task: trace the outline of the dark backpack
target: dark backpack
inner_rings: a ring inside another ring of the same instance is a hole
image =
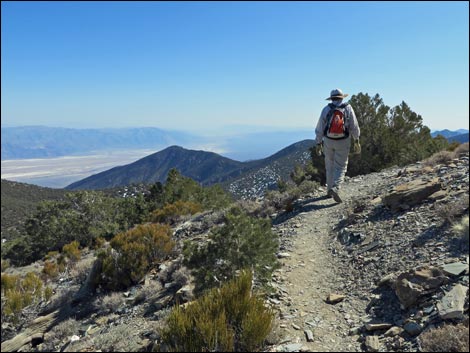
[[[331,108],[327,115],[326,119],[326,123],[324,132],[324,136],[325,136],[331,139],[343,139],[349,137],[349,121],[345,109],[348,105],[348,103],[344,103],[338,107],[331,102],[328,106]]]

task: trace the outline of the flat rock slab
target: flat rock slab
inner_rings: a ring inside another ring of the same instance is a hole
[[[422,201],[442,188],[438,178],[435,178],[429,181],[427,180],[416,180],[396,186],[394,190],[389,194],[383,197],[383,204],[391,208],[392,211],[397,211],[407,209],[422,202]]]
[[[437,305],[440,317],[444,320],[453,319],[462,319],[463,317],[464,308],[466,295],[468,288],[460,284],[458,284],[453,287],[451,291],[447,293],[441,301]]]
[[[388,323],[369,323],[365,325],[366,330],[369,331],[386,330],[390,329],[393,325]]]
[[[466,271],[468,271],[469,265],[465,263],[460,262],[457,262],[453,263],[447,264],[442,267],[443,272],[447,274],[455,276],[459,276],[460,275]]]

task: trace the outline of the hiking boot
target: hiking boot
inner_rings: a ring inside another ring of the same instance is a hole
[[[332,197],[333,197],[332,191],[330,188],[327,192],[327,197],[331,198]]]
[[[342,200],[338,193],[334,190],[332,189],[331,191],[330,189],[331,195],[336,202],[338,203],[342,203]]]

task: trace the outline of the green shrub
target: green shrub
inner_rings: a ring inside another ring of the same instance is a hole
[[[70,243],[63,246],[62,251],[66,257],[70,259],[73,262],[79,261],[81,257],[81,253],[79,249],[79,242],[75,240]]]
[[[67,194],[65,199],[61,201],[47,201],[39,204],[34,215],[25,222],[25,229],[28,235],[23,241],[13,245],[17,248],[8,250],[4,256],[14,259],[17,264],[25,264],[41,258],[50,251],[57,251],[62,249],[64,245],[77,241],[82,247],[91,246],[97,237],[110,237],[118,232],[126,230],[145,217],[147,211],[142,198],[118,199],[105,196],[103,193],[94,191],[82,191]],[[19,258],[14,253],[20,251],[23,257]]]
[[[49,251],[44,258],[45,260],[49,260],[53,259],[59,255],[59,251]]]
[[[22,281],[21,288],[26,292],[30,292],[31,294],[36,296],[41,295],[41,291],[43,287],[43,283],[41,279],[34,273],[32,272],[28,272],[25,277]]]
[[[53,279],[57,277],[59,273],[59,268],[56,262],[49,261],[45,260],[44,265],[42,271],[47,277]]]
[[[270,279],[272,272],[278,264],[275,254],[278,250],[278,237],[272,233],[270,220],[264,219],[258,219],[248,216],[238,208],[232,208],[225,216],[225,224],[212,230],[209,236],[209,241],[200,246],[186,242],[184,247],[185,265],[193,271],[196,278],[196,292],[212,287],[232,278],[238,270],[245,268],[253,268],[258,283],[265,284]]]
[[[100,249],[106,242],[106,240],[102,237],[98,237],[94,239],[92,246],[94,250]]]
[[[261,348],[267,336],[271,330],[274,317],[274,313],[264,306],[264,302],[261,296],[252,293],[252,276],[250,271],[242,271],[239,277],[233,279],[218,289],[213,289],[197,300],[191,303],[184,308],[180,306],[174,307],[167,320],[167,326],[161,331],[162,344],[168,351],[207,352],[222,351],[226,352],[237,351],[255,352]]]
[[[167,223],[172,224],[179,220],[183,216],[192,215],[202,211],[202,206],[195,202],[179,200],[171,204],[166,205],[161,209],[155,210],[152,214],[152,221],[154,222]]]
[[[101,284],[106,288],[113,290],[123,289],[137,283],[145,274],[151,265],[166,258],[173,249],[174,243],[171,239],[171,230],[169,226],[160,224],[144,224],[136,227],[124,233],[117,234],[110,242],[111,247],[99,252],[98,257],[102,263]]]
[[[52,296],[53,295],[53,291],[51,287],[46,287],[44,291],[44,298],[46,301],[50,301],[49,300]]]
[[[278,179],[277,183],[277,187],[280,193],[282,193],[286,191],[287,189],[287,185],[288,185],[286,181],[281,178],[279,179]]]
[[[267,192],[264,199],[265,207],[274,207],[274,209],[278,211],[283,210],[287,212],[292,212],[294,208],[294,203],[301,195],[301,190],[296,186],[289,186],[285,192],[281,193],[275,190]]]
[[[7,258],[6,260],[2,259],[1,260],[1,272],[3,272],[8,268],[10,267],[10,262]]]
[[[43,283],[39,277],[33,272],[28,272],[23,279],[18,276],[1,273],[2,306],[2,317],[11,317],[15,322],[17,319],[19,314],[23,308],[41,300],[44,295],[42,290],[43,286]]]
[[[154,185],[151,190],[151,196],[149,196],[149,202],[160,208],[178,201],[193,202],[201,205],[204,210],[219,209],[226,207],[234,200],[218,185],[207,187],[203,187],[198,183],[190,178],[182,176],[179,171],[173,168],[169,171],[167,179],[164,186],[158,183]]]
[[[294,169],[291,173],[290,176],[292,180],[297,186],[301,184],[305,179],[306,181],[307,176],[303,167],[299,165],[295,165]]]
[[[20,280],[20,276],[10,275],[5,273],[1,273],[1,287],[2,293],[4,293],[9,290],[15,289],[17,287]]]

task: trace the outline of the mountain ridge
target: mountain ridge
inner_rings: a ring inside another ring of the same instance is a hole
[[[275,165],[279,160],[283,159],[282,172],[278,172],[278,177],[287,177],[296,163],[304,163],[305,157],[299,157],[300,150],[304,155],[313,144],[313,140],[303,140],[290,145],[266,158],[245,162],[239,162],[212,152],[185,149],[179,146],[171,146],[163,150],[150,155],[130,164],[113,168],[78,181],[67,186],[66,189],[72,190],[109,188],[128,185],[135,183],[145,183],[164,182],[170,169],[176,168],[185,176],[189,177],[199,182],[203,185],[211,185],[217,183],[226,183],[242,178],[245,174]]]
[[[460,129],[456,130],[442,129],[444,130],[440,130],[432,131],[431,134],[432,137],[436,137],[436,136],[440,135],[448,139],[455,136],[460,135],[468,134],[470,130],[466,129]]]

